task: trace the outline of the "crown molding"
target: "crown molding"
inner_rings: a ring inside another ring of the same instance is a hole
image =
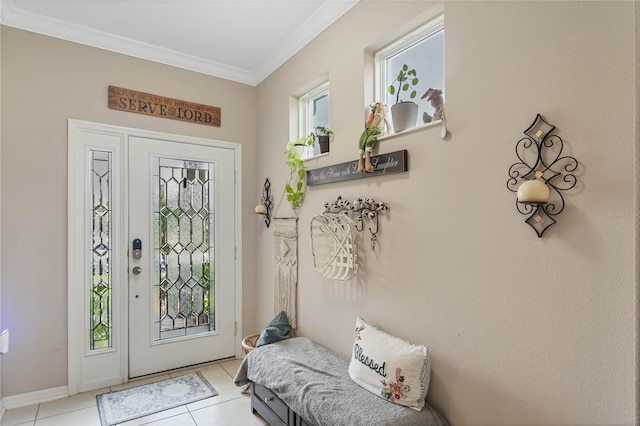
[[[210,60],[157,46],[53,18],[15,8],[15,0],[0,1],[0,24],[7,26],[102,49],[217,77],[254,86],[258,84],[305,46],[358,2],[360,0],[328,0],[313,14],[309,16],[294,32],[263,61],[256,70],[247,70]]]
[[[254,71],[254,75],[257,85],[314,39],[360,1],[361,0],[330,0],[325,2],[314,14],[309,16],[282,44],[277,47],[267,61],[260,67]]]
[[[242,83],[252,85],[256,84],[254,76],[250,71],[168,49],[101,31],[45,16],[17,9],[12,1],[1,1],[0,6],[0,23],[7,26],[106,50],[201,73]]]

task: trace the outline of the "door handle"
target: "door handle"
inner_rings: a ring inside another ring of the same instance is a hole
[[[142,271],[141,267],[137,266],[132,269],[133,274],[137,275],[141,273]]]

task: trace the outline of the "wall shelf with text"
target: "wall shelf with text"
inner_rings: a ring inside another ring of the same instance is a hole
[[[355,160],[310,170],[307,171],[307,185],[311,186],[336,182],[394,174],[408,171],[408,150],[402,150],[370,157],[375,169],[373,173],[360,173],[358,170],[358,159]]]

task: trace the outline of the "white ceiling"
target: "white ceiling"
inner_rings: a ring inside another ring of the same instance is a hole
[[[298,51],[355,4],[359,0],[1,0],[0,5],[0,22],[5,25],[166,64],[255,86]]]

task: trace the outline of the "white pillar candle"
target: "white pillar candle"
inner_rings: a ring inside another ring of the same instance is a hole
[[[265,205],[261,204],[257,204],[255,208],[255,213],[258,214],[265,214],[267,210]]]
[[[524,181],[519,187],[517,191],[517,197],[519,202],[545,202],[549,199],[550,193],[549,189],[545,182],[539,179]]]

